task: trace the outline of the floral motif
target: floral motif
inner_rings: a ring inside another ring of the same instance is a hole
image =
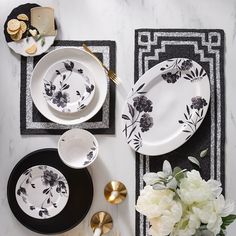
[[[43,171],[41,178],[42,184],[46,186],[46,187],[42,192],[42,194],[47,196],[46,197],[42,202],[41,207],[37,207],[33,205],[30,205],[29,208],[32,211],[37,210],[40,217],[49,216],[51,216],[50,215],[47,208],[46,207],[47,204],[51,204],[54,208],[57,208],[57,204],[56,202],[52,202],[52,198],[54,193],[56,193],[52,191],[55,189],[57,193],[61,194],[61,196],[68,197],[66,194],[67,194],[67,183],[65,178],[55,173],[51,170],[47,170],[48,166],[40,166],[36,167],[38,168],[42,171]],[[26,188],[30,184],[32,188],[37,188],[34,183],[32,183],[33,178],[32,173],[32,169],[27,169],[24,173],[25,177],[26,176],[20,185],[16,192],[18,196],[21,196],[22,200],[28,205],[26,196],[28,195]]]
[[[141,95],[147,93],[142,91],[142,90],[145,86],[145,84],[141,84],[138,88],[131,96],[132,98],[134,95],[133,101],[133,105],[132,105],[128,103],[128,108],[129,114],[122,114],[122,118],[127,121],[124,128],[123,133],[124,131],[128,143],[133,142],[136,151],[138,151],[142,146],[142,140],[141,133],[137,131],[136,130],[136,134],[135,131],[139,126],[141,132],[145,132],[152,128],[154,123],[152,118],[149,113],[153,112],[153,102],[144,95]],[[137,95],[138,93],[138,96],[134,96]]]
[[[191,69],[193,65],[192,60],[186,59],[188,60],[184,60],[181,65],[182,66],[180,66],[182,71],[189,70]]]
[[[84,161],[84,165],[88,165],[95,157],[96,156],[95,153],[97,149],[97,147],[94,141],[93,143],[93,147],[91,147],[89,153],[87,155],[87,159],[88,160]]]
[[[180,77],[177,73],[171,74],[173,73],[169,72],[165,74],[162,74],[163,79],[168,83],[175,83]]]
[[[203,107],[207,105],[207,103],[205,99],[199,96],[195,97],[194,97],[190,100],[192,101],[191,108],[193,109],[197,109],[198,111],[203,108]]]
[[[45,170],[42,177],[43,181],[43,182],[46,186],[48,185],[52,186],[51,187],[56,185],[57,183],[58,175],[57,173],[53,173],[53,171],[52,170],[48,171],[50,170]]]
[[[153,107],[152,106],[152,101],[150,100],[145,96],[136,96],[138,97],[134,97],[133,99],[134,103],[133,101],[133,106],[135,107],[137,111],[141,112],[145,111],[143,112],[152,112]]]
[[[179,120],[178,123],[184,126],[183,132],[188,133],[186,140],[190,138],[195,131],[196,131],[199,124],[203,119],[204,118],[203,113],[204,115],[204,107],[207,106],[207,103],[205,99],[199,96],[196,96],[191,99],[192,104],[189,106],[190,105],[186,105],[186,113],[184,113],[184,120]],[[194,114],[196,115],[196,119],[193,119]]]
[[[179,79],[182,77],[182,73],[183,74],[183,78],[191,81],[192,82],[194,81],[203,79],[206,75],[206,73],[203,69],[202,67],[200,71],[196,68],[196,69],[193,68],[193,64],[192,60],[188,59],[184,59],[178,58],[177,59],[173,59],[167,60],[167,62],[166,66],[161,68],[160,70],[163,71],[169,70],[167,71],[169,72],[162,74],[162,78],[168,83],[174,83]]]
[[[65,92],[63,92],[59,91],[55,93],[53,99],[52,97],[52,102],[58,106],[58,107],[62,107],[62,108],[66,107],[66,106],[69,101],[69,94]]]
[[[64,68],[59,69],[55,70],[56,77],[57,76],[59,76],[59,85],[56,85],[51,81],[44,80],[45,99],[49,100],[59,108],[62,108],[61,112],[71,112],[71,110],[67,106],[71,99],[71,97],[69,93],[64,91],[70,89],[70,84],[66,81],[68,81],[72,74],[72,72],[77,73],[83,76],[85,80],[85,92],[86,93],[82,94],[77,90],[74,95],[79,97],[77,109],[78,110],[85,108],[85,102],[86,100],[91,94],[94,91],[95,87],[84,73],[83,69],[76,69],[74,68],[75,66],[73,61],[63,61]],[[70,72],[66,74],[65,72]]]
[[[144,113],[141,117],[140,122],[141,131],[144,132],[149,130],[153,125],[153,119],[148,113]]]

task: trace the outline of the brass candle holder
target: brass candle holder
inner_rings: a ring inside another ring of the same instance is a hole
[[[90,223],[92,230],[93,228],[94,235],[99,236],[107,233],[112,229],[113,225],[113,221],[111,215],[109,213],[102,211],[95,213],[92,217]]]
[[[127,190],[124,184],[118,181],[111,181],[105,186],[104,191],[104,195],[107,201],[112,204],[119,204],[124,201],[127,195]]]

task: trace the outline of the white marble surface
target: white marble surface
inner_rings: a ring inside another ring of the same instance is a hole
[[[235,76],[236,52],[236,0],[164,0],[74,0],[51,0],[49,1],[34,1],[40,4],[54,7],[60,28],[59,39],[87,40],[92,39],[109,39],[117,41],[117,72],[124,82],[117,88],[116,111],[116,135],[97,135],[100,146],[100,152],[99,157],[90,169],[94,180],[95,190],[95,195],[92,207],[85,220],[78,226],[72,230],[61,235],[68,236],[88,236],[93,234],[88,223],[93,213],[99,210],[106,210],[112,214],[114,221],[114,230],[107,236],[114,236],[117,231],[122,236],[135,236],[134,226],[135,170],[135,162],[133,153],[125,142],[120,131],[121,123],[120,116],[125,98],[133,83],[134,59],[134,28],[219,28],[224,29],[226,36],[225,71],[226,95],[226,191],[227,197],[236,200],[236,192],[234,180],[236,176],[236,160],[235,156],[236,150],[235,138],[236,134],[236,107],[235,100],[236,80]],[[59,136],[21,136],[19,127],[20,81],[20,57],[11,52],[5,42],[3,31],[3,23],[11,9],[18,5],[28,1],[12,0],[0,0],[0,43],[1,53],[0,70],[1,74],[0,99],[0,217],[0,235],[9,236],[23,236],[39,235],[28,230],[17,221],[10,211],[6,196],[6,188],[9,175],[15,164],[26,154],[36,149],[48,147],[56,147]],[[103,187],[111,179],[117,179],[123,181],[127,186],[129,193],[128,199],[122,204],[118,206],[112,206],[105,202],[103,195]],[[228,228],[228,235],[233,236],[236,229],[236,223]]]

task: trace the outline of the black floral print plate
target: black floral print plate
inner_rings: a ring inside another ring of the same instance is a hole
[[[173,58],[160,63],[153,67],[141,76],[130,92],[127,99],[122,116],[123,124],[122,131],[129,145],[136,151],[142,154],[149,155],[160,155],[171,151],[177,148],[186,142],[197,130],[205,117],[208,108],[210,97],[210,86],[209,79],[203,67],[194,61],[186,58]]]
[[[95,84],[92,75],[86,67],[77,61],[68,59],[68,60],[59,61],[49,67],[49,68],[45,74],[43,81],[44,87],[44,96],[49,105],[56,110],[60,112],[64,112],[71,113],[77,112],[85,108],[92,100],[94,95],[95,89]]]
[[[48,149],[43,149],[37,150],[27,155],[16,164],[9,177],[7,189],[7,195],[10,208],[17,219],[26,227],[33,231],[44,234],[52,234],[64,232],[74,227],[84,219],[88,212],[92,203],[93,195],[93,185],[91,177],[87,169],[86,168],[78,170],[70,168],[63,163],[60,158],[57,149],[46,148]],[[36,192],[39,196],[35,196]]]
[[[66,179],[62,173],[56,169],[50,166],[44,165],[40,165],[38,166],[34,166],[24,171],[24,172],[17,181],[15,194],[17,202],[23,211],[30,216],[34,218],[42,219],[46,219],[54,216],[60,213],[63,209],[67,203],[69,196],[69,189],[68,184]]]

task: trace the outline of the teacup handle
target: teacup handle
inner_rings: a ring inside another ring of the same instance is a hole
[[[101,236],[102,230],[101,232],[101,228],[96,228],[96,230],[94,232],[93,236]]]

